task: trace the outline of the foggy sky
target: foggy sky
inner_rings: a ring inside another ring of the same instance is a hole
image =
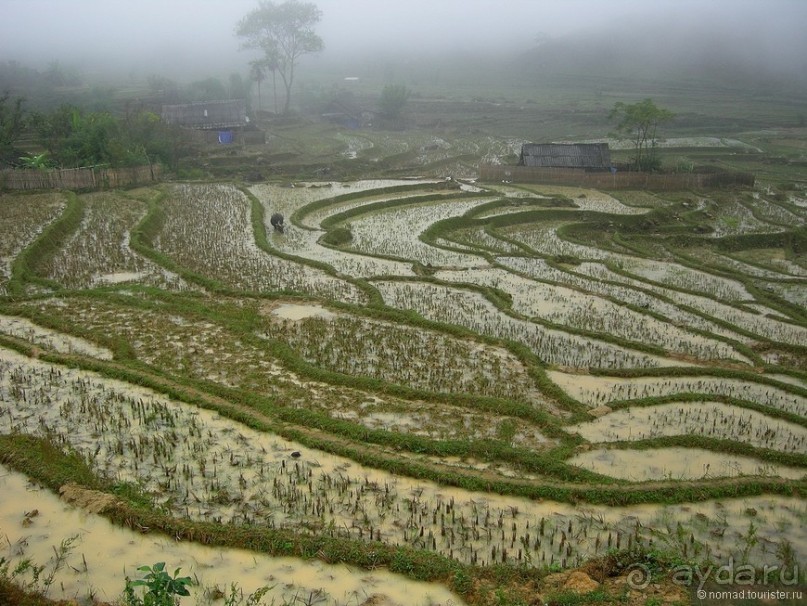
[[[312,0],[324,13],[316,29],[325,42],[324,55],[355,54],[463,52],[496,50],[511,52],[528,50],[540,35],[553,38],[599,31],[636,31],[636,27],[662,33],[694,31],[700,37],[729,32],[735,40],[749,39],[751,52],[774,57],[802,58],[806,50],[804,28],[807,23],[807,0],[400,0]],[[183,70],[210,75],[243,71],[256,53],[240,50],[240,42],[233,33],[237,21],[257,5],[257,0],[0,0],[0,61],[14,60],[38,68],[56,60],[90,72],[98,66],[112,66],[122,72],[169,73]]]

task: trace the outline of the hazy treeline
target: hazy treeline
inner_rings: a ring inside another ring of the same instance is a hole
[[[113,110],[120,105],[119,89],[125,87],[137,89],[135,100],[151,111],[159,111],[161,103],[187,103],[217,99],[249,98],[254,82],[235,71],[226,78],[213,75],[185,82],[162,75],[155,66],[155,72],[142,79],[111,78],[88,74],[78,67],[57,61],[50,62],[46,67],[37,69],[18,61],[0,61],[0,93],[24,98],[27,106],[37,110],[53,109],[65,103],[69,103],[92,110]]]

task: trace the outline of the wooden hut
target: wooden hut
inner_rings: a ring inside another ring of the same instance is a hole
[[[176,105],[163,105],[161,115],[165,123],[193,129],[206,130],[219,130],[243,128],[248,122],[246,114],[246,105],[243,99],[210,101]]]
[[[547,168],[581,169],[590,170],[608,170],[611,165],[608,143],[568,144],[545,143],[539,144],[531,143],[522,145],[519,161],[520,166]]]
[[[237,142],[244,144],[260,144],[265,143],[265,134],[250,123],[246,113],[246,104],[244,99],[209,101],[175,105],[163,105],[161,115],[163,122],[185,128],[193,132],[193,140],[209,143],[229,144]]]

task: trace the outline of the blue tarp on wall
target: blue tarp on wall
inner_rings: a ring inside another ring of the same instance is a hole
[[[218,142],[221,144],[229,144],[233,143],[234,135],[233,131],[229,130],[227,131],[219,131],[218,136]]]

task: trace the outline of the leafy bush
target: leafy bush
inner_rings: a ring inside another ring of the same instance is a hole
[[[151,566],[142,566],[137,569],[145,574],[142,578],[134,581],[127,579],[124,594],[126,606],[174,606],[179,603],[178,596],[189,596],[190,594],[187,588],[192,582],[191,577],[178,577],[180,568],[176,569],[173,576],[169,575],[165,570],[165,562],[159,562]],[[147,587],[142,599],[135,595],[135,587]]]
[[[353,237],[349,227],[338,227],[327,232],[323,239],[325,243],[335,246],[341,246],[347,244],[352,241]]]
[[[379,104],[381,113],[385,116],[391,118],[396,118],[400,116],[406,103],[411,95],[411,91],[404,85],[388,85],[383,88]]]

